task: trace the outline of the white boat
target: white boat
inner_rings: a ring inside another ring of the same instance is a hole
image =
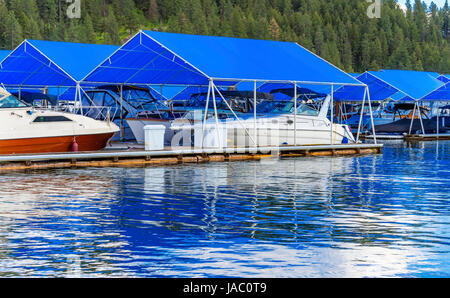
[[[171,144],[175,133],[170,128],[172,123],[192,118],[195,112],[203,113],[206,105],[207,92],[195,93],[190,95],[190,100],[185,103],[182,107],[177,107],[173,110],[168,107],[163,108],[161,106],[157,109],[149,109],[149,107],[144,107],[148,109],[137,113],[135,117],[126,118],[126,122],[131,129],[138,144],[145,144],[144,127],[148,125],[161,125],[166,127],[165,136],[165,144]],[[253,106],[253,101],[254,93],[251,91],[221,91],[221,95],[226,97],[229,105],[236,109],[235,113],[240,114],[248,112]],[[226,103],[221,99],[218,93],[216,95],[216,102],[219,118],[224,119],[232,115]],[[259,103],[264,100],[273,100],[273,95],[261,92],[257,92],[257,102]],[[214,115],[213,104],[212,100],[209,100],[208,118]]]
[[[103,149],[115,133],[119,131],[119,127],[110,121],[99,121],[85,116],[43,109],[37,109],[29,106],[10,94],[4,89],[0,88],[0,154],[55,153],[77,151],[95,151]]]
[[[300,103],[297,109],[297,116],[293,113],[257,115],[256,122],[254,116],[248,116],[242,119],[228,119],[225,121],[219,121],[219,132],[213,128],[216,126],[214,119],[208,120],[205,126],[207,133],[204,134],[204,138],[216,138],[220,142],[203,141],[204,144],[222,144],[224,138],[221,134],[226,134],[226,147],[242,147],[255,146],[254,141],[259,146],[307,145],[323,145],[349,143],[355,143],[354,137],[349,126],[342,124],[332,124],[327,117],[327,113],[330,105],[331,97],[327,96],[320,110],[313,109],[308,104]],[[196,136],[203,128],[203,124],[198,123],[194,125],[185,125],[175,124],[170,128],[176,131],[187,130],[192,130],[197,131]]]

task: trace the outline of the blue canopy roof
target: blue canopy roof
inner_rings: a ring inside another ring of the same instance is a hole
[[[12,51],[6,50],[0,50],[0,62],[4,60],[11,52]]]
[[[437,78],[441,75],[437,72],[425,71],[419,71],[401,70],[396,70],[386,69],[382,69],[379,71],[392,72],[390,71],[402,72],[406,72],[406,73],[410,72],[414,72],[421,73],[421,74],[430,76],[434,78]]]
[[[436,73],[428,72],[415,71],[397,70],[382,70],[380,71],[369,71],[368,73],[377,78],[383,81],[389,85],[393,87],[406,94],[407,98],[401,100],[419,100],[426,95],[440,87],[445,83],[437,79]]]
[[[82,79],[94,68],[120,47],[116,46],[60,42],[31,40],[24,40],[0,65],[0,82],[6,85],[25,86],[73,86]]]
[[[437,78],[437,79],[445,83],[446,83],[450,82],[450,75],[442,75]]]
[[[371,100],[376,101],[381,101],[389,98],[396,93],[400,91],[387,83],[379,79],[371,74],[367,72],[358,76],[357,79],[368,86]],[[354,86],[343,86],[334,93],[334,97],[338,100],[357,101],[362,101],[364,97],[364,89],[360,87]]]
[[[426,101],[450,101],[450,79],[449,82],[432,92],[422,98],[421,100]]]
[[[233,38],[181,34],[147,31],[141,31],[106,60],[83,80],[87,82],[122,84],[154,84],[177,85],[207,85],[210,79],[214,80],[216,85],[221,86],[234,85],[241,81],[247,80],[270,81],[288,81],[345,84],[361,84],[351,76],[295,43]]]

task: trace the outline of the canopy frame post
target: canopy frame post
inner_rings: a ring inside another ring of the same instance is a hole
[[[330,145],[333,145],[333,140],[334,132],[333,128],[334,116],[334,86],[335,85],[331,84],[331,95],[330,112],[330,120],[331,132],[330,141]]]
[[[294,146],[298,145],[297,144],[297,112],[298,114],[297,107],[297,82],[294,82]]]
[[[368,85],[366,88],[367,92],[367,96],[368,100],[369,110],[371,122],[373,138],[374,138],[374,143],[377,144],[376,132],[374,123],[373,112],[371,102],[370,91]]]
[[[419,120],[421,125],[422,134],[425,134],[425,132],[422,116],[422,112],[419,105],[419,102],[417,102],[419,116]]]
[[[258,137],[257,126],[257,82],[255,79],[254,84],[254,97],[253,101],[254,107],[254,135],[255,147],[258,147],[257,141]]]
[[[219,121],[217,107],[215,93],[213,89],[212,95],[213,99],[213,103],[215,119],[216,128],[217,146],[218,148],[222,148],[224,146],[221,146],[221,134],[219,130]],[[213,80],[211,83],[214,84]]]
[[[437,117],[436,120],[437,126],[436,124],[437,128],[436,126],[437,139],[439,140],[439,132],[440,134],[439,129],[440,131],[439,127],[440,123],[439,125],[440,108],[438,106],[436,117]]]
[[[364,109],[366,97],[367,92],[367,88],[365,88],[364,91],[363,99],[361,107],[360,119],[358,127],[357,136],[356,142],[358,143],[360,140],[361,125],[362,125]]]
[[[121,132],[120,137],[121,142],[125,141],[124,140],[124,130],[123,113],[123,84],[120,84],[120,128]]]
[[[204,134],[206,127],[207,115],[209,106],[210,94],[213,84],[212,80],[209,80],[207,97],[204,114],[203,117],[202,129],[201,140],[201,146],[202,150],[204,146]],[[215,91],[213,90],[212,90],[213,92]]]
[[[412,117],[409,130],[409,135],[411,135],[412,131],[413,124],[415,119],[415,114],[417,102],[415,102],[414,105]]]

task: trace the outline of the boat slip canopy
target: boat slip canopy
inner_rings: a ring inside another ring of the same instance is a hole
[[[355,77],[360,81],[368,86],[370,94],[371,101],[382,101],[399,92],[398,89],[379,79],[371,74],[367,72]],[[364,90],[362,90],[353,86],[343,86],[337,90],[334,94],[335,100],[358,101],[362,101],[364,96]]]
[[[432,92],[443,85],[444,83],[438,80],[437,78],[439,75],[435,73],[417,71],[395,70],[383,70],[379,71],[369,71],[369,73],[381,80],[387,83],[393,87],[406,94],[406,97],[401,99],[405,101],[410,100],[419,100],[428,94]]]
[[[0,63],[0,82],[7,86],[26,86],[30,87],[37,86],[74,86],[105,59],[120,47],[116,46],[60,42],[29,40],[25,40]]]
[[[449,82],[439,88],[427,95],[422,98],[421,100],[426,101],[450,101],[450,80]]]
[[[358,80],[368,85],[370,94],[372,100],[384,100],[390,98],[395,98],[396,100],[407,101],[422,100],[423,98],[444,85],[442,81],[438,79],[439,74],[434,72],[409,71],[405,70],[386,70],[384,69],[380,71],[368,71],[357,77]],[[351,86],[344,86],[335,92],[334,96],[338,99],[347,100],[358,100],[358,98],[362,99],[360,92]]]
[[[213,79],[216,86],[233,86],[240,82],[248,80],[267,81],[293,81],[306,83],[311,82],[329,84],[339,84],[362,85],[358,80],[295,43],[222,37],[192,35],[149,31],[141,31],[132,38],[84,79],[83,82],[106,84],[148,84],[205,86]]]

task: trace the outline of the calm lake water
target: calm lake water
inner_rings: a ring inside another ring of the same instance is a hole
[[[320,157],[285,159],[278,161],[217,163],[146,168],[71,169],[0,174],[0,276],[43,277],[277,277],[450,277],[450,141],[409,144],[388,144],[382,155],[339,157]]]

